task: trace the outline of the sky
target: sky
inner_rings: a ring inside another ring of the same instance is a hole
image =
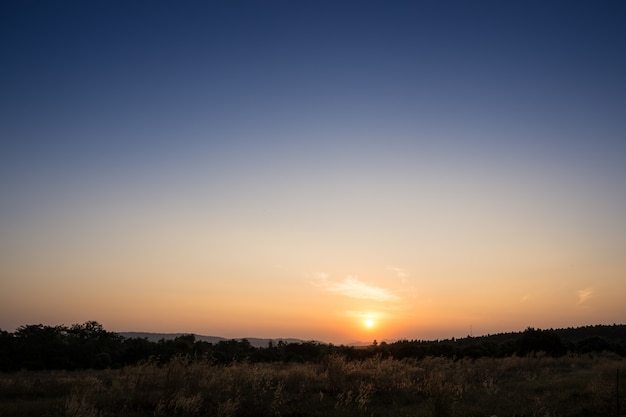
[[[67,325],[95,319],[110,331],[181,332],[227,337],[290,337],[336,343],[445,338],[525,330],[626,322],[626,5],[620,1],[460,1],[180,1],[10,1],[0,3],[0,329],[11,331],[26,324]]]

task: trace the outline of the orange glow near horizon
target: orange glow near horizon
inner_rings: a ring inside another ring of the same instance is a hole
[[[367,342],[378,340],[445,338],[467,336],[472,328],[475,335],[505,331],[518,331],[528,327],[568,327],[573,320],[580,324],[619,323],[625,315],[618,296],[624,291],[609,291],[608,281],[597,280],[592,286],[584,281],[585,271],[579,271],[570,284],[552,283],[543,275],[537,274],[535,279],[523,281],[511,278],[506,288],[499,287],[497,282],[508,275],[504,270],[497,273],[484,269],[483,275],[466,282],[458,278],[473,271],[467,264],[459,265],[459,270],[448,270],[446,277],[432,267],[431,274],[439,274],[436,281],[415,280],[413,276],[423,276],[425,267],[411,266],[402,268],[366,265],[368,273],[314,272],[299,273],[295,268],[257,265],[257,280],[248,280],[246,272],[232,273],[233,280],[195,280],[171,281],[166,274],[154,274],[149,277],[125,275],[123,268],[117,269],[112,266],[96,275],[101,280],[82,283],[78,278],[89,274],[89,268],[76,264],[59,274],[54,283],[36,285],[28,276],[43,276],[54,267],[43,264],[14,270],[14,276],[23,278],[4,286],[13,297],[3,297],[2,309],[13,313],[2,318],[21,317],[17,325],[40,323],[44,316],[50,325],[97,320],[111,331],[185,332],[231,338],[248,337],[290,337],[336,343]],[[603,269],[605,279],[617,282],[621,268]],[[158,271],[160,264],[155,259],[149,271]],[[106,276],[119,276],[118,280],[107,280]],[[553,268],[549,273],[568,273]],[[442,284],[455,282],[453,288]],[[603,310],[601,306],[615,306]]]
[[[431,266],[405,263],[403,268],[365,264],[361,274],[343,272],[341,265],[330,272],[299,272],[296,267],[256,264],[255,280],[248,278],[249,273],[236,268],[200,271],[197,278],[172,282],[164,272],[157,274],[160,264],[155,258],[150,269],[154,274],[133,276],[111,265],[96,275],[101,280],[82,283],[79,278],[89,273],[89,267],[70,263],[53,283],[37,285],[27,277],[51,275],[46,271],[55,269],[45,264],[14,269],[14,276],[23,278],[4,286],[13,297],[2,296],[2,310],[13,312],[1,316],[6,320],[15,316],[17,325],[40,323],[45,316],[48,325],[65,324],[96,320],[112,331],[183,332],[230,338],[251,337],[272,338],[289,337],[335,343],[369,342],[379,340],[446,338],[509,331],[520,331],[529,326],[540,328],[567,327],[574,321],[581,324],[619,323],[625,312],[618,295],[624,292],[607,290],[616,286],[621,269],[606,267],[603,271],[606,281],[598,280],[592,286],[584,280],[585,270],[570,275],[571,283],[552,282],[546,278],[549,274],[570,272],[555,268],[524,282],[515,278],[526,274],[524,270],[510,275],[505,270],[473,269],[468,263],[442,272]],[[228,272],[233,278],[229,280],[203,280],[201,275],[218,276]],[[512,283],[504,289],[498,286],[504,276]],[[428,281],[418,277],[427,276],[426,270],[438,279]],[[474,275],[473,279],[464,282],[460,277]],[[107,280],[106,276],[118,276],[116,280]],[[4,323],[2,329],[13,330]]]

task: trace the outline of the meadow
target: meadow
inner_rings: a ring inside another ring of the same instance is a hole
[[[414,417],[479,416],[525,416],[529,417],[584,416],[620,416],[620,403],[625,404],[623,391],[619,387],[619,375],[626,375],[626,360],[612,353],[568,355],[553,357],[542,354],[496,358],[461,359],[438,357],[399,360],[378,355],[361,360],[351,360],[333,352],[317,362],[288,362],[255,363],[243,360],[224,365],[211,360],[177,356],[165,364],[153,360],[117,369],[62,371],[21,371],[0,373],[0,417],[59,416],[85,417],[108,416],[215,416],[222,417],[269,416],[311,417],[316,416],[410,416]]]

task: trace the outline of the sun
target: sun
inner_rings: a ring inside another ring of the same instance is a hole
[[[370,328],[371,328],[375,325],[374,320],[370,319],[366,319],[364,322],[365,327]]]

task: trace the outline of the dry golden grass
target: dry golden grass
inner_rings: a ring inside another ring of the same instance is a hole
[[[117,416],[433,416],[532,416],[537,417],[560,416],[615,416],[617,407],[616,386],[617,371],[626,376],[626,360],[614,356],[512,357],[499,359],[455,360],[440,358],[398,361],[390,358],[376,357],[361,361],[347,361],[343,356],[329,355],[319,363],[254,363],[240,362],[225,366],[179,357],[164,366],[151,362],[118,370],[79,372],[22,372],[0,375],[0,416],[70,416],[74,417]],[[623,393],[619,401],[626,404]]]

